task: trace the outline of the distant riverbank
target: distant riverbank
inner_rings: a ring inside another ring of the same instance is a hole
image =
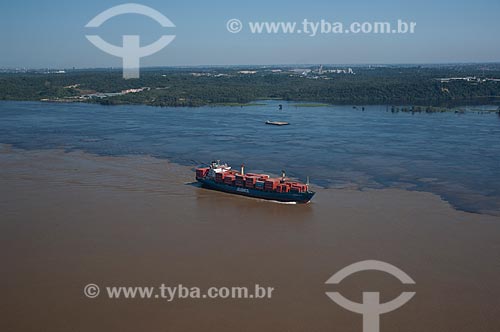
[[[352,110],[358,110],[363,111],[367,110],[367,106],[381,106],[386,107],[386,112],[397,113],[401,112],[406,113],[439,113],[450,112],[460,114],[467,113],[476,113],[480,114],[497,113],[500,117],[500,106],[492,105],[465,105],[452,107],[418,106],[371,105],[357,106],[352,106]],[[158,107],[169,107],[167,106],[156,106],[145,104],[117,103],[109,103],[105,99],[98,101],[94,100],[64,99],[45,99],[41,102],[54,103],[87,103],[94,104],[96,103],[105,106],[136,105],[140,105]],[[220,106],[227,107],[245,107],[264,106],[266,105],[265,100],[253,102],[245,103],[230,102],[209,104],[207,105],[189,106],[185,105],[172,107],[199,107],[203,106],[216,107]],[[344,106],[340,105],[330,104],[310,102],[295,103],[287,103],[288,107],[301,108],[310,108],[325,107]],[[278,111],[283,109],[278,107]],[[273,99],[278,101],[281,99]]]
[[[0,73],[0,100],[16,100],[99,103],[105,105],[134,104],[157,106],[188,106],[221,105],[244,106],[257,100],[272,99],[295,102],[300,105],[305,103],[310,107],[312,103],[320,105],[393,105],[398,107],[411,106],[424,108],[435,107],[447,108],[462,105],[500,105],[500,64],[471,65],[456,66],[412,66],[358,67],[350,71],[335,69],[321,69],[311,66],[302,71],[287,67],[260,67],[253,70],[241,70],[237,68],[187,68],[144,70],[139,79],[124,80],[120,71],[76,71],[53,72]]]

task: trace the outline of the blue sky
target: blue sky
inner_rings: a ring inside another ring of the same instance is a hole
[[[312,0],[296,2],[286,1],[195,1],[143,0],[134,2],[155,8],[170,19],[177,27],[165,29],[147,17],[139,15],[123,15],[112,19],[93,31],[84,27],[93,17],[104,10],[127,1],[46,1],[18,0],[0,3],[0,67],[61,68],[121,67],[121,59],[102,52],[85,39],[85,35],[95,31],[108,42],[119,45],[123,34],[139,34],[143,44],[149,44],[164,34],[176,34],[176,39],[162,51],[141,60],[142,66],[223,65],[254,64],[302,64],[306,63],[343,64],[483,62],[500,62],[500,19],[500,0],[454,1],[410,1],[382,0],[318,1]],[[417,22],[415,34],[397,35],[337,35],[327,34],[310,37],[303,35],[255,35],[244,29],[241,33],[231,34],[226,29],[226,21],[236,17],[246,24],[250,21],[301,21],[305,18],[311,21],[327,20],[348,23],[355,21],[385,21],[394,22],[398,19]]]

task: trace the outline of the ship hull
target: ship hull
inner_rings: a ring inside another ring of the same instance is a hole
[[[309,202],[315,193],[310,191],[306,192],[293,192],[283,193],[259,190],[257,189],[247,188],[229,185],[223,183],[215,182],[214,180],[203,178],[198,178],[197,181],[201,183],[204,188],[206,188],[223,192],[256,198],[278,201],[283,202],[288,202],[305,203]]]

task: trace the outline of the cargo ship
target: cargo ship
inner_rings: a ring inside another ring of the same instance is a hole
[[[308,184],[292,181],[286,178],[284,170],[280,178],[272,178],[268,175],[264,174],[249,173],[245,174],[244,165],[242,165],[239,173],[226,164],[223,164],[219,161],[214,161],[207,167],[196,168],[196,180],[201,183],[203,187],[224,192],[257,198],[282,202],[288,202],[305,203],[309,202],[316,192],[310,191]]]

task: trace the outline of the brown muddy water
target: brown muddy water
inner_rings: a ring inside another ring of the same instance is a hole
[[[2,291],[0,331],[347,331],[362,331],[362,316],[337,306],[324,293],[328,291],[338,291],[353,301],[362,302],[362,291],[379,291],[383,302],[389,301],[404,291],[416,291],[415,297],[399,309],[381,316],[380,331],[500,331],[500,218],[457,211],[434,194],[394,189],[375,190],[319,189],[311,204],[287,205],[235,196],[203,189],[191,184],[194,174],[190,168],[147,157],[100,157],[80,152],[67,153],[57,150],[19,150],[3,145],[0,150],[0,251],[4,265],[0,278]],[[109,299],[103,289],[108,286],[158,286],[163,283],[169,286],[182,285],[201,288],[262,285],[275,288],[271,298],[263,299],[140,299]],[[381,260],[399,267],[415,280],[416,285],[402,285],[395,277],[376,271],[358,272],[337,285],[324,284],[329,277],[347,265],[367,259]],[[93,282],[101,287],[101,295],[92,299],[84,296],[84,286]]]

